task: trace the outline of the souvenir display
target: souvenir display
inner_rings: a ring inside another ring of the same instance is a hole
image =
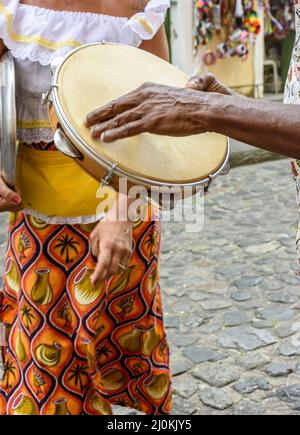
[[[210,47],[205,51],[201,50],[202,61],[209,66],[215,64],[217,60],[237,56],[245,60],[249,52],[249,48],[254,44],[257,36],[261,33],[263,23],[266,36],[272,35],[277,39],[284,39],[294,27],[293,12],[293,0],[275,0],[271,2],[270,0],[194,0],[194,42],[195,56],[198,52],[199,48],[205,46],[213,39],[215,35],[221,35],[222,41],[213,53]],[[263,6],[264,10],[264,24],[262,20],[258,12],[258,6]]]

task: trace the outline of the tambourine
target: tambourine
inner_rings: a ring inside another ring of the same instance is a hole
[[[128,46],[106,43],[99,43],[83,46],[73,51],[64,58],[56,61],[52,67],[54,73],[52,86],[48,95],[50,119],[55,133],[55,144],[61,152],[73,159],[92,176],[104,184],[119,189],[119,178],[128,179],[128,188],[136,185],[145,187],[149,190],[154,187],[163,188],[178,188],[205,186],[227,167],[229,155],[229,141],[225,136],[210,133],[181,138],[161,136],[146,133],[132,138],[123,139],[109,144],[92,138],[91,133],[84,123],[88,113],[129,92],[133,91],[145,82],[153,82],[181,88],[185,87],[189,79],[187,75],[174,66],[145,51]]]
[[[15,73],[13,57],[10,52],[6,52],[0,59],[0,139],[0,164],[1,176],[8,186],[14,189],[16,181],[16,164],[17,152],[16,111],[15,88]]]

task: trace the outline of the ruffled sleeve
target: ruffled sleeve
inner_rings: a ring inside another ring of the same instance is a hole
[[[55,56],[65,56],[70,50],[79,46],[80,42],[72,39],[72,30],[68,30],[64,31],[63,21],[55,22],[55,15],[49,10],[29,5],[23,5],[17,0],[0,0],[0,37],[4,42],[5,46],[10,50],[15,58],[27,59],[33,62],[39,61],[42,65],[49,65]]]
[[[4,42],[8,42],[6,41],[12,36],[13,30],[13,23],[18,10],[19,4],[19,0],[0,0],[0,38],[4,40]]]
[[[25,59],[45,65],[49,65],[55,57],[64,56],[72,50],[82,45],[92,43],[103,40],[114,43],[125,44],[138,47],[143,40],[151,40],[165,20],[166,13],[170,5],[170,0],[150,0],[143,12],[137,14],[131,18],[110,16],[96,13],[56,11],[20,3],[18,0],[0,0],[0,37],[15,58]]]
[[[122,32],[122,40],[125,44],[134,46],[139,47],[143,40],[151,40],[155,35],[163,24],[169,7],[170,7],[170,0],[150,0],[145,9],[144,12],[138,13],[128,20],[124,26]]]
[[[4,40],[5,43],[9,37],[9,30],[12,26],[12,22],[16,14],[18,8],[19,2],[18,0],[0,0],[0,38]]]

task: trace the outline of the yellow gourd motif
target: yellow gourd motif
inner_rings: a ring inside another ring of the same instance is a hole
[[[75,297],[77,301],[80,305],[86,306],[91,304],[95,302],[100,296],[104,290],[105,283],[103,281],[95,286],[91,283],[91,276],[94,271],[89,269],[85,266],[81,272],[77,275],[74,281],[75,285]]]

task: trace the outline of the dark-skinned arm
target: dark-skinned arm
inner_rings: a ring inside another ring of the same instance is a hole
[[[88,115],[87,120],[87,125],[92,128],[93,137],[99,137],[108,142],[146,132],[157,134],[175,136],[185,136],[208,132],[214,132],[222,134],[256,147],[294,158],[300,159],[300,106],[283,104],[252,99],[240,95],[232,91],[218,81],[212,74],[202,77],[192,78],[185,89],[179,89],[150,83],[143,86],[127,95]]]
[[[227,96],[218,94],[212,94],[209,99],[209,115],[206,120],[207,124],[207,130],[222,134],[256,147],[296,159],[300,159],[300,106],[277,103],[251,99],[251,98]]]

